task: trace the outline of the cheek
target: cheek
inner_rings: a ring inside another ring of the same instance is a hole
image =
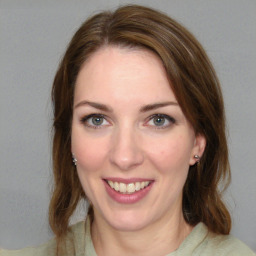
[[[102,140],[93,139],[88,136],[79,136],[79,134],[74,131],[72,135],[72,151],[76,157],[78,165],[83,171],[96,171],[101,165],[104,161],[106,157],[107,148],[107,144],[104,140],[100,139]]]
[[[77,170],[80,182],[87,197],[91,201],[95,201],[95,192],[97,195],[99,188],[98,183],[100,171],[105,162],[106,156],[106,148],[104,140],[97,140],[93,139],[89,136],[84,136],[84,133],[74,131],[72,134],[72,150],[77,160]]]
[[[160,171],[166,173],[170,172],[170,170],[176,171],[180,171],[182,170],[187,171],[189,167],[189,163],[192,147],[189,139],[185,136],[176,136],[175,138],[171,138],[156,142],[152,143],[155,145],[151,149],[147,151],[148,157],[151,161],[157,168]]]

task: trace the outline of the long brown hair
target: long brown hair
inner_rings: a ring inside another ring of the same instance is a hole
[[[205,52],[200,44],[191,33],[174,20],[162,13],[145,7],[133,5],[118,8],[115,12],[102,12],[90,18],[81,26],[72,39],[60,64],[53,83],[52,98],[54,109],[53,165],[55,183],[49,211],[49,222],[59,242],[67,234],[69,219],[81,198],[86,198],[74,166],[72,162],[71,149],[71,129],[74,88],[78,72],[85,61],[100,48],[107,45],[115,45],[120,47],[142,48],[147,49],[157,54],[162,61],[172,89],[186,117],[193,127],[196,133],[204,135],[207,141],[205,151],[199,164],[190,167],[188,177],[183,190],[183,212],[185,220],[192,225],[202,222],[206,224],[210,231],[222,234],[229,234],[231,226],[231,219],[229,213],[222,200],[220,188],[224,188],[230,180],[230,170],[228,158],[228,152],[225,131],[225,120],[223,100],[219,82],[214,70]],[[93,216],[93,211],[89,213]]]

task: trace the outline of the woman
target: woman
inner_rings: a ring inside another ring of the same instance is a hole
[[[50,225],[57,238],[42,246],[14,252],[1,252],[1,255],[81,255],[255,255],[252,251],[241,242],[228,235],[231,228],[231,219],[227,209],[222,201],[219,189],[227,187],[230,177],[223,101],[219,83],[212,66],[200,44],[188,31],[176,22],[163,14],[148,8],[137,6],[124,6],[112,13],[104,12],[94,16],[85,22],[76,33],[70,43],[57,72],[53,85],[52,96],[54,107],[54,125],[53,158],[55,186],[50,205],[49,215]],[[86,198],[90,204],[87,220],[68,228],[69,220],[79,201]]]

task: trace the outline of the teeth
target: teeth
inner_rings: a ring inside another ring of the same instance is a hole
[[[108,182],[109,186],[115,190],[116,191],[122,193],[128,193],[126,194],[135,193],[133,192],[138,191],[148,186],[150,182],[150,181],[137,182],[133,183],[126,184],[121,182],[114,182],[110,180],[106,181]]]
[[[115,182],[114,183],[114,187],[113,188],[117,191],[119,191],[119,183]]]
[[[108,183],[113,189],[114,187],[114,183],[112,181],[108,181]]]
[[[136,182],[135,185],[135,190],[138,191],[139,191],[141,187],[140,186],[140,182]]]
[[[127,188],[126,190],[126,184],[122,183],[120,183],[119,187],[119,191],[122,193],[126,193]]]
[[[134,193],[135,191],[135,187],[134,183],[131,183],[126,186],[127,188],[127,192],[130,193]]]

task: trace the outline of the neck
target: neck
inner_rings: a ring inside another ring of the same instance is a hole
[[[179,215],[169,217],[168,219],[162,219],[155,222],[151,225],[140,230],[132,231],[121,231],[113,229],[113,228],[101,219],[96,217],[92,225],[92,239],[98,256],[105,256],[112,255],[110,256],[123,255],[130,256],[137,255],[146,256],[161,255],[165,255],[176,250],[187,236],[192,230],[192,227],[186,223],[181,212]]]

